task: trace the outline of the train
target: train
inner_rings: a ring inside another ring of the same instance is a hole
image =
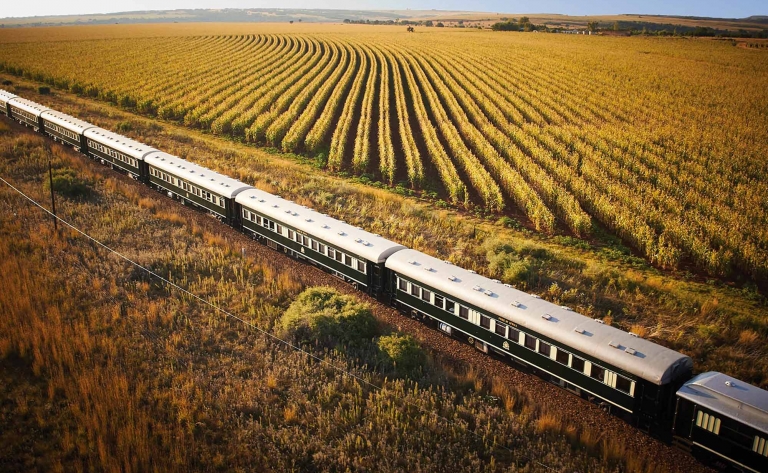
[[[274,249],[333,274],[358,289],[445,334],[465,341],[486,354],[500,357],[602,407],[626,420],[630,425],[672,443],[711,464],[742,471],[768,473],[768,392],[718,372],[708,372],[694,376],[694,364],[690,357],[604,323],[482,275],[412,249],[365,230],[139,142],[0,89],[0,113],[121,172],[183,204],[193,206]]]

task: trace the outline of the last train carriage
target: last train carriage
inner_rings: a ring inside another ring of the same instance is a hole
[[[768,392],[718,372],[709,372],[701,374],[686,382],[677,393],[677,402],[674,429],[675,441],[709,463],[721,463],[734,465],[742,471],[761,472],[768,472]]]
[[[269,193],[256,189],[250,189],[238,195],[236,199],[242,210],[241,218],[243,229],[274,248],[314,264],[350,282],[359,289],[379,297],[383,288],[386,259],[405,247],[382,237]]]
[[[674,411],[675,391],[691,376],[692,361],[689,357],[546,301],[538,297],[408,248],[387,258],[386,266],[390,272],[389,286],[397,306],[413,314],[434,320],[441,330],[467,339],[483,351],[500,354],[534,368],[558,384],[586,397],[601,401],[605,406],[630,419],[639,427],[661,433],[669,431]]]

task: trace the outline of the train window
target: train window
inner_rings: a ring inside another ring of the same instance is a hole
[[[418,297],[420,296],[420,287],[414,284],[411,284],[411,295]]]
[[[435,293],[434,300],[434,305],[442,309],[444,308],[444,299],[443,297],[436,294]]]
[[[519,343],[520,336],[520,332],[516,329],[510,327],[508,333],[507,338],[516,343]]]
[[[454,301],[453,301],[446,299],[445,304],[445,310],[452,314],[455,314],[455,305]]]
[[[424,289],[422,291],[421,299],[429,303],[431,303],[431,291]]]
[[[628,379],[622,376],[617,376],[616,379],[616,389],[623,392],[628,394],[630,393],[631,385],[631,381]]]
[[[318,252],[322,254],[325,254],[326,252],[326,245],[319,243],[318,244]]]
[[[497,321],[495,325],[495,333],[503,337],[506,337],[506,333],[507,327],[506,325]]]
[[[250,218],[250,213],[248,210],[244,209],[243,209],[242,213],[242,217],[247,220],[251,219]]]
[[[357,263],[357,270],[363,273],[367,272],[366,271],[366,266],[364,261],[358,260]]]
[[[551,352],[551,345],[548,344],[540,340],[539,345],[538,352],[545,356],[549,357]]]
[[[480,318],[480,325],[485,328],[490,330],[491,324],[491,319],[485,315],[481,315]]]
[[[574,355],[575,356],[572,356],[571,364],[571,368],[578,371],[582,373],[584,373],[585,366],[585,362],[584,359],[582,359]]]
[[[765,439],[755,435],[753,445],[753,451],[759,454],[764,456],[768,456],[768,441]]]
[[[295,238],[295,233],[294,231],[289,229],[287,233],[289,234],[287,235],[290,240],[294,240]]]
[[[282,234],[282,227],[283,229],[282,225],[278,225],[280,224],[276,225],[276,231],[278,234]]]
[[[319,249],[319,247],[318,242],[313,240],[312,243],[312,248],[314,251],[318,251]]]
[[[460,306],[459,309],[459,315],[461,318],[468,319],[469,317],[469,310],[468,308],[464,306]]]
[[[605,374],[605,369],[595,364],[593,364],[592,363],[590,376],[593,378],[602,382],[604,382]]]
[[[262,223],[262,217],[257,215],[256,217],[255,215],[255,220],[253,221],[259,225],[263,224]]]
[[[701,428],[718,435],[720,430],[720,426],[721,422],[719,418],[709,414],[702,411],[698,411],[696,421],[696,425]]]
[[[338,251],[337,250],[335,257],[335,259],[339,262],[343,262],[344,255],[342,252]]]
[[[352,260],[351,256],[347,255],[344,255],[344,264],[351,267],[352,265]]]
[[[408,285],[407,281],[403,279],[399,279],[399,281],[398,285],[399,289],[405,292],[409,291],[408,290]]]
[[[556,361],[562,364],[567,366],[569,361],[569,353],[562,350],[558,348],[556,354]]]
[[[526,334],[525,336],[524,345],[528,348],[532,350],[536,350],[536,338]]]
[[[327,254],[329,258],[334,259],[335,259],[336,251],[334,248],[330,248],[329,246]]]

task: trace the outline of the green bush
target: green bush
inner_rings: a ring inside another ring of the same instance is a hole
[[[72,198],[86,197],[90,195],[91,190],[87,182],[80,178],[73,169],[69,168],[53,169],[52,183],[54,191],[67,197]],[[50,179],[45,179],[45,186],[46,190],[50,190]]]
[[[371,340],[377,333],[377,327],[376,322],[368,306],[352,296],[342,295],[332,288],[326,287],[314,287],[306,290],[299,295],[285,312],[280,320],[279,325],[283,332],[292,336],[299,343],[317,340],[321,345],[333,347],[348,345],[358,345],[365,341]]]
[[[409,335],[402,335],[395,333],[394,334],[383,336],[378,340],[378,345],[382,360],[384,366],[393,368],[394,372],[400,375],[409,375],[415,373],[425,365],[426,359],[426,355],[415,339]]]
[[[42,86],[38,87],[38,93],[43,95],[47,95],[50,94],[50,87],[46,86]]]

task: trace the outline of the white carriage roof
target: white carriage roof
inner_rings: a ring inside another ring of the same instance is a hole
[[[44,106],[37,103],[17,96],[13,98],[8,100],[11,105],[39,117],[42,112],[50,110],[50,109]]]
[[[132,157],[141,160],[149,153],[157,150],[150,146],[102,128],[95,127],[84,131],[84,135],[88,138]]]
[[[316,236],[329,244],[370,261],[381,263],[392,254],[406,248],[380,236],[318,212],[317,211],[258,189],[252,189],[238,195],[236,201],[244,207],[254,210],[278,222],[307,233],[311,236]]]
[[[726,416],[768,434],[768,391],[759,388],[738,380],[719,372],[707,372],[698,375],[684,384],[677,394],[680,397],[712,411]]]
[[[488,313],[497,315],[519,326],[528,328],[561,344],[610,364],[657,385],[667,384],[676,374],[692,367],[692,361],[689,357],[577,313],[566,307],[561,307],[530,294],[414,250],[409,249],[394,254],[386,261],[386,267],[413,280],[419,281],[460,301],[464,301]]]
[[[1,89],[0,90],[0,100],[6,102],[13,98],[17,97],[17,95],[11,93],[5,90]]]
[[[239,193],[252,187],[242,182],[180,158],[161,151],[155,151],[144,158],[145,162],[159,169],[197,185],[214,193],[231,199]]]
[[[54,123],[62,127],[82,135],[84,130],[95,127],[96,126],[87,122],[58,111],[52,110],[47,110],[41,114],[42,118],[47,121]]]

